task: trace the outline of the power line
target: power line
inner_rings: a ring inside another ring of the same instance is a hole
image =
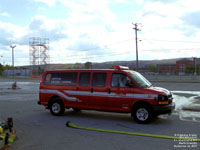
[[[160,52],[165,51],[189,51],[194,50],[192,51],[196,50],[195,51],[197,50],[200,51],[200,48],[186,48],[182,49],[172,48],[174,49],[170,48],[172,49],[143,49],[140,51],[148,51],[155,52],[162,51]],[[121,54],[125,55],[126,54],[127,56],[127,53],[131,52],[131,49],[130,51],[126,51],[126,53],[125,52],[119,53],[116,54],[116,51],[112,51],[108,52],[100,53],[93,54],[93,55],[98,56],[117,55],[121,55]],[[74,55],[68,55],[67,57],[71,58],[72,57],[78,57],[81,55],[77,55],[78,54]],[[54,56],[52,57],[50,58],[52,59],[59,58],[62,56]],[[19,59],[21,58],[25,58],[23,57],[16,57],[15,58]],[[3,57],[6,58],[11,58],[9,57]],[[91,54],[87,54],[90,55],[91,55]]]
[[[194,50],[192,51],[196,50],[194,51],[199,50],[200,52],[200,48],[188,48],[180,49],[175,48],[171,49],[147,49],[145,50],[145,49],[141,51],[148,51],[156,52],[165,50],[168,51],[184,51],[191,50],[189,51]]]
[[[200,41],[183,41],[169,40],[155,39],[147,39],[145,38],[141,40],[155,41],[162,42],[169,42],[182,43],[199,43],[200,45]]]
[[[126,51],[126,53],[120,53],[116,54],[116,51],[110,51],[109,53],[107,52],[101,53],[97,53],[97,51],[93,51],[96,53],[93,57],[91,54],[86,54],[89,56],[84,56],[80,58],[80,55],[71,55],[64,58],[63,59],[72,60],[77,59],[75,58],[82,59],[87,59],[91,58],[93,59],[99,57],[104,57],[110,55],[114,56],[121,55],[127,55],[128,52],[128,54],[132,52],[130,51]],[[94,50],[99,49],[103,50],[108,49],[108,46],[121,44],[122,43],[134,40],[137,38],[132,38],[130,39],[124,40],[115,42],[110,44],[108,44],[103,47],[96,47],[87,49],[79,50],[75,50],[77,51],[84,52],[88,52]],[[194,51],[199,50],[200,52],[200,48],[187,48],[179,49],[175,48],[171,48],[169,49],[144,49],[141,51],[149,51],[153,52],[164,51],[183,51],[192,50]],[[144,40],[149,40],[161,42],[176,42],[193,43],[200,43],[200,42],[194,41],[177,41],[167,40],[151,39],[141,39]],[[54,57],[50,57],[54,60],[52,61],[60,61],[60,60],[60,56]],[[21,61],[28,62],[28,60],[19,60]],[[14,57],[17,58],[25,58],[23,57]],[[59,58],[58,60],[57,60],[54,58]],[[9,57],[3,57],[6,58],[11,58]]]
[[[115,42],[110,44],[104,45],[104,47],[96,47],[85,49],[80,50],[76,49],[67,49],[70,50],[83,51],[89,51],[99,49],[105,49],[106,47],[114,45],[123,43],[134,40],[134,38],[130,39],[118,41]]]

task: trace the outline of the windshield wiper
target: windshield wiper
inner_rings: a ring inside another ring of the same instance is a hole
[[[153,84],[152,84],[148,87],[153,87]]]
[[[144,88],[148,88],[150,86],[146,85],[144,85],[140,87]]]

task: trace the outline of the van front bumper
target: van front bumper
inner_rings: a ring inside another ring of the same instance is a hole
[[[172,113],[172,112],[175,108],[175,104],[173,101],[171,104],[167,105],[161,105],[153,106],[153,107],[155,114],[159,115],[160,114],[168,114]]]

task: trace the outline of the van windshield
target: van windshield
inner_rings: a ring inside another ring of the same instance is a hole
[[[152,86],[152,84],[143,76],[139,73],[134,71],[127,71],[129,74],[135,81],[139,86],[139,87],[143,88],[147,88]]]

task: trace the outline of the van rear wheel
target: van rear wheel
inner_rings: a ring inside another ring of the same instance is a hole
[[[148,123],[152,120],[153,114],[153,112],[151,108],[150,108],[146,105],[139,105],[135,107],[134,107],[132,111],[132,115],[135,121],[139,123],[144,124]]]
[[[58,116],[64,115],[63,114],[65,110],[63,102],[61,100],[55,99],[57,100],[53,100],[50,105],[50,111],[53,115]]]

